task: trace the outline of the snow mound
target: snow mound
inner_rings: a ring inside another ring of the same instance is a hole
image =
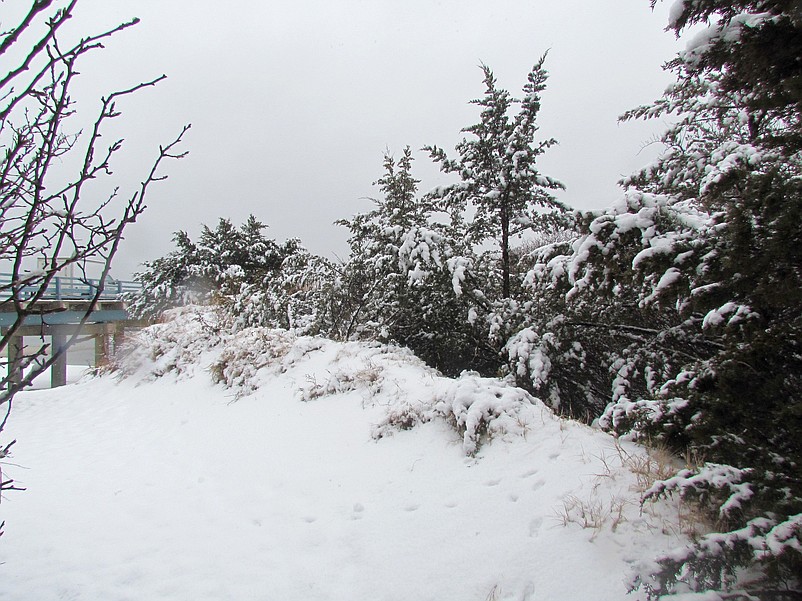
[[[559,419],[539,401],[506,383],[468,373],[450,381],[424,365],[406,350],[387,346],[336,342],[259,328],[232,335],[206,311],[178,311],[173,321],[141,332],[118,372],[57,389],[20,393],[6,429],[17,441],[14,458],[3,458],[3,473],[28,490],[5,495],[0,506],[6,526],[0,545],[0,601],[25,599],[122,600],[378,601],[533,601],[537,599],[639,600],[644,596],[625,592],[646,561],[684,543],[682,508],[663,500],[640,508],[640,495],[652,485],[661,464],[642,449],[577,423]]]
[[[169,321],[142,331],[118,366],[123,374],[151,380],[171,373],[177,378],[206,371],[211,373],[212,381],[231,389],[236,399],[253,394],[279,375],[294,384],[296,397],[303,401],[351,392],[359,393],[366,404],[378,398],[383,399],[386,416],[375,426],[373,434],[377,440],[399,429],[406,429],[437,419],[444,419],[462,435],[464,453],[475,455],[483,440],[523,435],[535,419],[549,412],[542,403],[518,387],[497,379],[483,378],[472,372],[463,373],[458,379],[445,378],[419,360],[408,349],[375,343],[337,342],[316,337],[298,336],[286,330],[252,327],[227,334],[215,312],[201,307],[174,311]],[[409,369],[417,371],[414,381],[409,378]]]

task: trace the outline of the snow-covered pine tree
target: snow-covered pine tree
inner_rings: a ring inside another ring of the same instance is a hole
[[[446,228],[432,217],[434,209],[429,201],[416,197],[418,181],[412,175],[412,153],[408,146],[398,160],[388,153],[384,157],[384,175],[375,182],[382,194],[371,211],[337,222],[350,230],[351,255],[342,275],[343,296],[349,317],[344,323],[343,336],[348,337],[374,338],[406,345],[422,358],[446,373],[455,374],[469,367],[482,368],[488,360],[487,345],[478,330],[465,319],[469,309],[465,298],[455,295],[448,259],[453,255],[454,242],[447,235]],[[490,361],[497,365],[496,353],[490,352]]]
[[[706,598],[785,600],[802,598],[802,275],[802,102],[802,21],[798,2],[681,0],[672,6],[670,28],[679,34],[690,24],[708,24],[668,66],[678,78],[659,101],[627,113],[624,118],[670,118],[673,123],[662,138],[667,151],[653,164],[624,182],[628,190],[621,202],[584,220],[574,244],[545,255],[530,277],[536,289],[550,286],[566,298],[562,325],[593,330],[606,341],[613,401],[600,420],[603,426],[617,432],[663,441],[679,452],[704,459],[703,463],[653,487],[644,495],[648,499],[672,493],[700,501],[715,529],[690,546],[665,555],[634,580],[653,600],[684,591],[706,592]],[[617,343],[613,332],[631,332],[633,344]],[[580,323],[596,308],[595,323]]]
[[[144,270],[133,275],[142,285],[142,289],[134,294],[129,294],[127,299],[129,312],[140,319],[155,319],[169,308],[202,302],[211,289],[207,281],[197,281],[197,275],[193,273],[192,267],[201,263],[196,246],[185,231],[179,231],[174,234],[173,239],[176,249],[165,256],[143,264]]]
[[[134,275],[143,285],[142,291],[129,297],[129,308],[133,315],[143,318],[157,318],[165,309],[192,303],[206,303],[216,295],[232,296],[239,292],[241,286],[263,281],[265,275],[275,273],[293,247],[281,247],[263,234],[267,226],[251,215],[239,229],[228,220],[221,218],[214,230],[204,224],[198,242],[193,242],[186,232],[180,231],[173,236],[177,248],[166,256],[144,264],[145,270]]]
[[[430,196],[440,208],[450,214],[455,239],[463,238],[469,251],[491,241],[498,258],[500,282],[496,282],[497,292],[484,291],[491,297],[508,299],[512,296],[512,244],[516,236],[526,231],[539,228],[554,229],[566,211],[565,207],[554,198],[550,191],[563,188],[561,183],[540,173],[537,168],[537,159],[557,141],[552,139],[535,140],[538,130],[537,119],[547,76],[544,54],[529,72],[522,99],[513,99],[506,90],[499,89],[492,70],[486,65],[482,66],[486,88],[484,96],[471,102],[483,108],[479,122],[462,130],[472,136],[459,142],[456,147],[458,158],[450,160],[444,150],[436,146],[424,147],[443,172],[457,174],[461,182],[436,189]],[[511,114],[514,105],[521,106],[516,114]]]
[[[281,261],[273,270],[262,270],[255,273],[260,276],[243,283],[229,299],[228,306],[234,318],[234,327],[241,328],[255,326],[286,329],[299,334],[337,337],[345,318],[343,314],[341,285],[337,267],[332,261],[309,252],[298,239],[290,239],[279,246]]]
[[[353,336],[384,339],[392,338],[391,330],[398,321],[403,319],[401,307],[405,305],[408,291],[407,275],[399,263],[399,252],[406,234],[413,228],[425,227],[428,221],[428,213],[416,196],[418,180],[412,176],[412,154],[408,145],[398,161],[387,151],[384,156],[384,175],[374,183],[382,194],[381,198],[371,199],[375,206],[371,211],[358,214],[349,220],[338,220],[336,224],[349,229],[350,258],[345,266],[343,278],[348,317],[344,326],[343,337],[347,339]]]

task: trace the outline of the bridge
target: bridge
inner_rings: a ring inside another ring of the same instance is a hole
[[[50,338],[52,351],[64,351],[51,368],[51,387],[66,385],[67,373],[67,341],[76,334],[82,338],[93,338],[95,342],[95,365],[102,364],[112,355],[121,342],[125,328],[142,324],[132,321],[126,309],[123,294],[140,291],[140,283],[107,278],[103,283],[99,279],[55,276],[45,291],[34,300],[41,288],[37,285],[23,285],[20,289],[20,298],[33,313],[26,316],[22,325],[8,343],[9,367],[23,354],[25,337],[36,337],[43,341],[46,336]],[[0,298],[0,330],[4,334],[18,319],[11,303],[12,274],[0,274],[0,291],[6,291]],[[97,294],[98,302],[83,324],[81,323]],[[22,373],[10,374],[18,382],[22,377]]]

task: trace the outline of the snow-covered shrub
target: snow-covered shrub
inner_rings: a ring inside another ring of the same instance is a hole
[[[552,368],[549,349],[553,346],[553,334],[547,333],[542,336],[530,328],[524,328],[509,339],[505,345],[505,351],[514,367],[516,376],[528,378],[537,389],[549,381]]]
[[[119,371],[123,376],[134,376],[150,379],[172,374],[178,377],[194,374],[210,357],[215,355],[220,344],[225,338],[226,328],[222,322],[219,312],[211,307],[188,306],[169,310],[163,314],[163,321],[130,334],[116,356],[112,368]]]
[[[385,418],[374,429],[374,438],[382,438],[397,430],[411,429],[417,425],[437,419],[443,419],[459,433],[462,439],[462,450],[469,455],[475,454],[485,439],[502,438],[509,436],[524,436],[535,413],[536,401],[525,391],[495,379],[483,378],[476,373],[465,372],[457,379],[441,378],[434,382],[428,397],[404,400],[389,409]]]
[[[285,243],[286,255],[275,271],[241,287],[236,293],[231,295],[228,305],[235,317],[237,327],[243,328],[252,326],[287,329],[299,335],[320,334],[338,338],[344,319],[340,306],[343,296],[336,266],[331,261],[311,253],[296,239]]]
[[[504,384],[494,379],[482,378],[473,373],[465,373],[439,394],[433,408],[436,413],[452,423],[463,438],[463,449],[466,454],[473,454],[478,450],[484,436],[490,439],[507,435],[520,436],[525,434],[529,420],[533,416],[534,399],[522,389]]]
[[[278,363],[289,352],[295,337],[285,330],[261,328],[250,328],[239,331],[222,342],[222,349],[215,360],[210,366],[212,380],[235,390],[237,396],[245,396],[256,390],[258,383],[256,376],[260,369]]]
[[[206,371],[213,381],[231,389],[237,399],[257,393],[265,376],[285,375],[290,380],[300,401],[311,401],[351,393],[361,394],[364,404],[372,406],[380,398],[385,416],[374,429],[373,436],[380,439],[394,431],[437,419],[450,424],[459,435],[465,454],[475,454],[486,439],[524,436],[529,427],[546,409],[525,391],[506,382],[466,372],[456,379],[444,377],[426,365],[409,350],[401,347],[363,342],[337,342],[318,337],[300,336],[286,330],[257,327],[240,328],[234,319],[211,307],[192,307],[167,311],[168,320],[142,330],[128,342],[128,351],[119,357],[117,367],[123,376],[158,378],[173,372],[179,376]]]
[[[300,246],[296,240],[290,240],[281,245],[263,235],[266,225],[249,216],[245,223],[237,229],[228,219],[220,219],[215,229],[204,226],[197,242],[192,241],[186,232],[178,231],[174,237],[176,249],[164,257],[145,263],[145,269],[134,276],[142,283],[142,290],[127,297],[129,311],[136,317],[156,320],[163,311],[172,307],[226,301],[237,295],[242,288],[263,282],[279,272],[288,257],[299,251]]]
[[[366,400],[381,393],[384,385],[384,375],[381,369],[374,364],[371,359],[365,359],[362,364],[348,368],[341,367],[330,371],[321,379],[314,376],[307,376],[304,383],[299,386],[298,393],[301,399],[305,401],[310,401],[328,396],[357,391],[363,394]]]

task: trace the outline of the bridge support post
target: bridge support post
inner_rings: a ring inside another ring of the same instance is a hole
[[[8,378],[11,383],[20,384],[23,378],[23,371],[19,366],[24,354],[24,338],[21,336],[14,336],[10,338],[8,346]]]
[[[117,325],[112,323],[107,323],[102,326],[102,331],[97,334],[94,339],[95,343],[95,367],[108,364],[114,353],[114,345],[117,333]]]
[[[67,339],[67,334],[61,328],[53,327],[51,338],[51,351],[54,355],[59,354],[51,369],[51,387],[54,388],[66,385],[67,381],[67,351],[66,347]]]
[[[94,366],[98,367],[105,364],[108,354],[107,352],[108,348],[108,335],[104,330],[103,332],[96,334],[94,338],[94,350],[95,354],[94,361]]]
[[[112,355],[115,356],[118,352],[123,344],[125,339],[125,324],[115,324],[113,333],[112,344]]]

